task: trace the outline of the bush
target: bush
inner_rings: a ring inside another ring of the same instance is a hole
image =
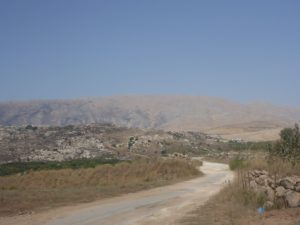
[[[244,151],[245,150],[262,151],[266,151],[268,150],[270,145],[273,142],[268,141],[252,142],[243,142],[229,141],[226,145],[226,150]]]
[[[240,169],[244,167],[246,162],[244,159],[239,159],[238,158],[230,160],[229,165],[230,169],[233,170]]]
[[[56,161],[42,162],[21,162],[11,163],[0,165],[0,176],[4,176],[19,173],[23,173],[27,171],[34,170],[32,171],[45,170],[71,169],[90,168],[94,168],[98,165],[105,164],[115,164],[121,161],[117,159],[109,159],[95,158],[93,159],[79,159],[67,161],[60,162]]]
[[[269,149],[271,158],[272,157],[279,157],[285,160],[286,160],[290,161],[293,165],[297,164],[295,163],[300,160],[300,135],[299,128],[298,124],[295,124],[294,128],[286,128],[280,131],[280,140],[278,141]]]

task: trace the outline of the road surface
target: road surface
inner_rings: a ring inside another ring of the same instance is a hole
[[[233,173],[229,170],[227,165],[217,163],[205,162],[201,168],[205,175],[195,179],[171,185],[112,198],[91,203],[74,206],[65,207],[56,209],[43,213],[7,219],[6,221],[1,219],[6,225],[14,224],[15,225],[41,225],[108,225],[154,225],[159,224],[172,225],[177,220],[183,216],[189,211],[202,204],[221,189],[223,184],[233,179]]]

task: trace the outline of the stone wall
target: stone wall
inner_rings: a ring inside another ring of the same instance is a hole
[[[288,207],[300,207],[300,177],[296,176],[278,177],[274,175],[270,175],[267,171],[261,170],[255,170],[249,172],[247,176],[248,178],[250,188],[255,191],[266,195],[268,199],[265,206],[266,208],[274,206],[275,202],[282,202]]]

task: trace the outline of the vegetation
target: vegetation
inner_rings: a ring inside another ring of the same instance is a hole
[[[206,224],[222,225],[226,224],[230,225],[237,224],[299,224],[299,217],[300,209],[282,209],[286,204],[279,200],[274,201],[273,210],[262,215],[257,212],[257,208],[262,206],[267,202],[267,197],[264,193],[256,192],[249,187],[249,171],[258,169],[267,171],[276,178],[279,177],[294,175],[300,175],[300,136],[299,127],[296,123],[294,128],[285,128],[280,133],[280,140],[272,144],[267,142],[263,142],[255,144],[251,143],[236,143],[232,142],[228,143],[232,149],[237,150],[252,149],[269,150],[269,154],[264,158],[257,158],[249,160],[238,158],[230,160],[229,165],[230,169],[236,171],[236,180],[228,185],[216,196],[203,206],[193,212],[182,221],[181,224],[201,225]],[[280,211],[275,209],[281,209]]]
[[[244,159],[235,158],[235,159],[230,160],[229,164],[229,168],[232,170],[234,170],[242,168],[245,166],[246,162]]]
[[[267,224],[280,224],[295,225],[299,223],[300,208],[290,209],[284,209],[285,203],[279,200],[274,202],[273,210],[267,211],[262,215],[257,213],[257,209],[263,206],[267,201],[267,197],[264,193],[256,192],[248,187],[248,181],[247,176],[249,170],[258,169],[263,169],[276,176],[281,176],[295,174],[300,175],[300,164],[294,165],[294,166],[288,161],[278,158],[272,161],[261,159],[257,159],[250,161],[235,159],[230,162],[230,167],[236,171],[236,177],[235,181],[229,184],[218,194],[211,199],[204,205],[193,211],[180,222],[180,224],[187,225],[202,225],[206,224],[223,225],[229,225],[252,224],[260,225]]]
[[[295,124],[294,128],[287,128],[283,129],[280,133],[280,139],[272,145],[269,145],[269,155],[264,159],[246,160],[235,158],[237,159],[232,159],[229,163],[230,168],[233,170],[241,169],[248,170],[259,169],[263,169],[268,171],[272,174],[287,175],[300,174],[300,135],[299,128],[298,124]]]
[[[164,160],[154,159],[144,160],[146,159],[129,162],[122,162],[114,164],[108,164],[98,165],[94,168],[64,169],[55,170],[51,169],[44,170],[30,171],[27,173],[4,176],[0,177],[0,215],[9,215],[34,210],[47,208],[77,202],[85,202],[103,198],[168,184],[181,180],[188,179],[199,175],[200,173],[193,164],[183,160]]]
[[[50,162],[52,161],[44,162],[21,162],[4,164],[0,165],[0,176],[5,176],[19,173],[23,173],[28,171],[49,170],[70,169],[90,168],[94,168],[99,165],[104,164],[115,164],[120,162],[120,160],[116,159],[111,159],[96,158],[92,159],[79,159],[67,161],[59,162]]]
[[[136,140],[138,139],[134,137],[130,137],[128,143],[128,150],[130,150],[133,145],[134,145]]]
[[[253,191],[244,189],[236,183],[237,181],[230,184],[221,190],[221,192],[209,200],[205,205],[201,206],[190,213],[177,224],[186,225],[247,225],[245,224],[258,225],[275,224],[294,225],[299,224],[299,217],[300,209],[287,209],[268,211],[262,215],[257,212],[257,208],[261,206],[265,200],[265,196],[258,194]]]
[[[243,142],[229,141],[226,147],[227,149],[232,150],[239,151],[248,150],[252,150],[256,151],[261,150],[268,151],[269,148],[272,143],[273,142],[268,141],[252,142]]]
[[[192,147],[192,146],[186,143],[185,143],[178,141],[171,141],[173,142],[164,141],[163,144],[164,145],[163,154],[167,155],[168,154],[176,153],[187,154],[194,154],[195,152],[195,151]]]
[[[280,140],[276,142],[272,148],[270,148],[270,156],[274,157],[274,156],[290,162],[294,165],[296,165],[296,162],[300,160],[300,135],[299,128],[298,124],[295,124],[294,128],[287,128],[283,129],[280,133]]]

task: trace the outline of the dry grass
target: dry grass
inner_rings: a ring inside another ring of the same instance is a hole
[[[246,169],[260,169],[265,170],[272,174],[277,174],[280,176],[299,175],[300,175],[300,163],[293,165],[289,161],[283,160],[279,158],[274,158],[270,159],[257,159],[248,161]]]
[[[196,210],[192,212],[180,222],[180,224],[197,225],[230,225],[237,224],[242,225],[241,220],[247,215],[253,215],[253,211],[243,204],[240,203],[241,194],[239,189],[238,191],[233,185],[229,185],[229,186],[223,189],[219,194],[214,197],[207,203],[203,206]]]
[[[153,187],[169,184],[173,182],[193,177],[199,175],[199,171],[192,165],[184,161],[172,160],[140,160],[129,163],[125,162],[114,165],[100,165],[95,168],[81,169],[76,170],[68,169],[59,170],[37,171],[30,172],[24,175],[15,175],[4,177],[0,177],[0,215],[8,215],[40,209],[45,209],[60,205],[70,204],[76,202],[85,202],[97,199],[136,191]]]
[[[232,170],[241,170],[244,172],[246,172],[250,170],[264,170],[268,171],[271,175],[284,176],[296,175],[300,175],[300,162],[297,163],[293,165],[291,162],[280,158],[274,158],[265,157],[261,158],[257,158],[249,160],[239,159],[234,159],[229,162],[229,165]]]
[[[257,202],[260,202],[260,197],[252,192],[245,192],[236,186],[230,185],[223,189],[220,193],[211,199],[204,205],[192,212],[179,222],[178,220],[178,225],[248,225],[296,225],[300,224],[300,208],[292,209],[272,210],[267,212],[262,215],[258,214],[256,210]]]
[[[280,225],[293,225],[300,224],[300,208],[292,209],[277,209],[283,206],[282,204],[275,202],[275,209],[268,211],[262,215],[257,213],[257,208],[262,207],[267,200],[266,196],[255,192],[249,188],[247,180],[248,172],[249,170],[260,169],[265,170],[274,175],[282,176],[300,174],[300,165],[293,166],[291,163],[277,159],[273,159],[270,161],[263,159],[254,159],[256,160],[245,161],[237,167],[236,174],[236,178],[234,182],[228,185],[217,195],[210,200],[203,206],[192,212],[182,220],[179,224],[190,225],[269,225],[273,224]]]

